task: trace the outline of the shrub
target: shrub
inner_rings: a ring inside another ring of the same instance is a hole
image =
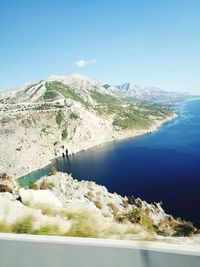
[[[134,208],[128,212],[123,214],[122,216],[118,218],[118,222],[119,221],[123,222],[128,219],[129,221],[133,223],[137,223],[143,226],[147,231],[152,232],[154,230],[153,223],[152,219],[143,211],[137,208]]]
[[[97,237],[98,235],[98,223],[96,219],[93,214],[90,214],[92,213],[82,211],[82,212],[77,213],[73,213],[69,214],[69,219],[70,217],[73,221],[73,222],[71,229],[65,234],[69,236],[88,237]]]
[[[123,205],[126,209],[128,207],[129,203],[128,199],[123,199],[122,202]]]
[[[87,197],[89,201],[93,201],[94,195],[92,192],[93,191],[88,191],[87,196],[85,197]]]
[[[5,180],[9,180],[10,178],[5,172],[4,173],[0,173],[0,179]]]
[[[31,181],[29,185],[29,189],[38,190],[39,188],[39,186],[34,182],[36,181]]]
[[[58,95],[55,91],[47,90],[44,95],[44,100],[53,100],[58,97]]]
[[[147,231],[152,232],[154,231],[153,222],[151,218],[144,213],[142,213],[141,222],[144,227]]]
[[[95,205],[98,209],[102,209],[103,207],[103,205],[101,201],[100,200],[96,200],[98,201],[95,201]]]
[[[0,232],[8,233],[12,232],[12,230],[11,226],[10,226],[4,221],[0,221]]]
[[[60,142],[58,141],[56,141],[52,144],[55,146]]]
[[[54,175],[57,173],[57,170],[55,166],[52,166],[50,172],[49,171],[49,176]]]
[[[35,110],[45,110],[51,108],[51,105],[48,103],[43,103],[33,108]]]
[[[136,203],[135,197],[133,196],[128,196],[128,204],[133,205],[137,204]]]
[[[4,184],[0,184],[0,192],[7,192],[12,193],[13,192],[11,188],[8,186]]]
[[[67,138],[68,134],[67,129],[63,129],[62,132],[62,140],[65,140]]]
[[[117,218],[119,211],[119,209],[111,202],[107,205],[112,209],[113,215],[116,219]]]
[[[33,234],[40,235],[61,235],[60,230],[59,232],[59,227],[56,225],[45,225],[38,229],[33,231]]]
[[[13,223],[11,227],[12,227],[12,232],[17,233],[32,233],[33,227],[33,217],[31,216],[27,216],[25,217],[20,219]]]
[[[79,117],[77,113],[72,112],[70,115],[70,119],[78,119]]]
[[[43,190],[52,189],[54,187],[54,183],[49,181],[43,180],[41,184],[40,185],[40,189]]]
[[[127,213],[125,215],[128,219],[130,222],[135,223],[139,223],[141,220],[141,211],[139,209],[135,208],[134,208]]]
[[[56,122],[59,127],[60,127],[61,124],[64,118],[62,111],[63,110],[59,110],[57,113],[56,118]]]
[[[42,133],[47,134],[48,134],[48,130],[50,127],[48,124],[47,126],[43,127],[41,131]]]
[[[179,237],[180,236],[192,236],[194,233],[195,235],[196,229],[191,222],[181,221],[182,222],[175,223],[173,227],[172,227],[175,232],[174,235],[175,236]]]

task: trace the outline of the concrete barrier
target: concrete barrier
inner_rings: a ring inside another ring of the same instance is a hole
[[[131,267],[200,267],[200,247],[189,245],[182,245],[168,244],[159,242],[141,241],[126,241],[106,239],[76,238],[43,236],[5,234],[0,234],[0,267]]]

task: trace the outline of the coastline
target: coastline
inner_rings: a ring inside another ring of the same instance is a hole
[[[128,139],[130,139],[148,134],[152,134],[151,133],[156,131],[167,122],[174,120],[177,116],[176,113],[172,113],[174,114],[171,116],[166,117],[165,119],[159,120],[154,121],[153,125],[149,128],[147,129],[137,130],[121,131],[116,133],[111,137],[113,138],[108,138],[108,139],[101,142],[92,143],[92,144],[84,146],[84,148],[76,149],[75,151],[71,150],[70,151],[69,156],[85,150],[99,146],[110,142],[121,141]],[[56,156],[58,157],[52,157],[48,159],[46,157],[46,160],[42,162],[41,162],[40,166],[36,168],[32,167],[33,168],[30,167],[28,172],[24,173],[21,174],[14,178],[16,181],[21,178],[35,171],[42,169],[46,166],[50,164],[53,160],[60,157],[61,156]]]
[[[126,201],[126,197],[122,197],[116,193],[109,193],[105,186],[99,185],[92,181],[79,181],[71,176],[70,174],[59,172],[55,174],[50,176],[46,176],[48,173],[48,169],[45,174],[38,178],[37,182],[34,183],[39,186],[44,181],[54,184],[52,191],[55,195],[63,204],[67,208],[77,209],[78,207],[87,208],[94,212],[95,216],[97,215],[106,217],[112,223],[111,218],[115,219],[114,211],[110,210],[110,204],[111,199],[117,209],[123,214],[124,210],[128,207],[122,204]],[[152,210],[150,218],[158,224],[164,232],[165,227],[170,227],[168,219],[173,220],[174,222],[174,227],[178,224],[183,224],[183,228],[185,222],[179,221],[173,218],[172,215],[168,215],[162,208],[158,203],[153,204],[149,204],[145,201],[139,199],[140,203],[149,210],[149,208]],[[172,116],[158,121],[148,129],[140,131],[141,134],[147,134],[151,131],[156,131],[161,126],[165,123],[176,118],[176,113]],[[180,239],[174,238],[174,240],[171,231],[176,228],[171,228],[169,230],[167,238],[163,237],[158,234],[158,237],[154,236],[155,240],[157,239],[162,242],[169,240],[169,242],[175,242]],[[145,238],[143,231],[140,235],[133,236],[140,239]],[[92,199],[89,198],[90,194],[91,190],[96,198]],[[126,237],[122,237],[126,239],[132,238],[128,233]],[[20,188],[20,190],[26,190],[29,192],[27,188]],[[163,224],[162,227],[160,225],[159,220],[161,220]],[[37,197],[37,201],[39,201],[39,194]],[[101,203],[99,207],[97,203]],[[99,237],[103,237],[103,235],[99,235]],[[22,196],[24,191],[21,191]],[[118,237],[113,235],[114,238]],[[7,201],[5,198],[5,204]],[[43,197],[43,192],[41,192]],[[60,222],[58,220],[58,225]],[[129,138],[133,138],[132,136]],[[36,193],[38,192],[36,189]],[[95,148],[94,151],[95,154]],[[33,175],[34,178],[34,172]]]

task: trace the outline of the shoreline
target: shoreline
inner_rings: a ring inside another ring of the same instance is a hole
[[[164,125],[164,124],[173,120],[177,117],[177,113],[173,113],[173,115],[168,117],[164,119],[155,121],[153,125],[150,128],[141,130],[131,130],[123,132],[122,130],[118,135],[117,135],[109,140],[98,143],[95,145],[87,146],[86,148],[78,150],[74,152],[69,153],[69,157],[70,156],[73,154],[80,153],[78,152],[89,150],[87,149],[98,147],[96,146],[106,145],[106,143],[109,143],[118,141],[122,141],[127,139],[131,139],[145,135],[150,134],[160,129],[160,127]],[[47,162],[41,165],[42,166],[38,168],[34,168],[24,174],[21,175],[14,178],[15,181],[17,182],[18,179],[22,178],[27,175],[35,171],[40,170],[47,166],[51,164],[54,159],[59,158],[61,157],[59,156],[51,158]],[[135,131],[135,135],[134,132],[134,131]]]

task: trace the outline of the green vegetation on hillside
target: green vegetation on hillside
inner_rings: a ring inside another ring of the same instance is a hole
[[[91,97],[96,101],[97,105],[95,106],[95,110],[101,115],[114,114],[113,125],[122,129],[146,129],[150,127],[152,123],[152,118],[149,116],[155,117],[159,117],[163,118],[167,116],[172,115],[172,111],[157,104],[152,105],[144,104],[133,104],[125,100],[120,100],[110,95],[94,91],[91,93]]]
[[[149,216],[142,210],[137,208],[133,208],[128,212],[123,214],[117,218],[119,222],[126,222],[127,220],[134,224],[136,223],[142,225],[147,231],[152,232],[154,231],[153,222]]]
[[[41,132],[45,134],[48,134],[49,133],[48,129],[50,128],[50,125],[47,125],[41,129]]]
[[[67,129],[63,129],[62,132],[62,140],[65,140],[67,138],[68,134]]]
[[[61,124],[64,118],[64,116],[62,110],[60,110],[57,112],[56,119],[55,117],[57,125],[60,127]]]
[[[116,126],[122,129],[146,129],[151,126],[151,120],[149,119],[138,116],[134,116],[134,115],[130,113],[131,114],[127,114],[123,117],[116,116],[113,121],[113,126]]]
[[[101,114],[105,113],[106,114],[114,113],[120,108],[122,101],[121,101],[114,97],[110,95],[101,93],[96,91],[92,91],[90,95],[97,103],[96,107],[95,108],[96,111]]]
[[[57,81],[54,81],[50,82],[46,82],[46,86],[47,90],[45,94],[47,98],[45,99],[52,97],[53,100],[58,94],[59,93],[66,98],[69,98],[73,100],[77,101],[86,106],[88,105],[83,99],[68,86],[63,84],[63,83]]]
[[[33,110],[44,111],[42,110],[54,109],[63,108],[63,106],[58,104],[43,103],[39,105],[34,107]]]
[[[139,108],[134,107],[136,106],[130,105],[128,107],[124,108],[119,111],[116,112],[117,114],[114,119],[113,121],[113,125],[119,127],[123,129],[145,129],[151,126],[152,121],[146,113],[146,112]]]
[[[55,100],[59,95],[56,91],[54,87],[50,85],[52,84],[49,82],[47,82],[45,83],[46,91],[44,95],[44,100]]]
[[[79,118],[79,115],[77,113],[73,112],[71,113],[70,114],[70,119],[74,120],[73,119],[75,120]]]
[[[147,116],[163,116],[163,117],[167,116],[171,116],[173,113],[173,112],[170,108],[161,106],[162,105],[154,104],[149,105],[151,104],[147,105],[141,105],[141,108],[145,108],[146,109],[145,114]]]
[[[54,91],[49,91],[51,90],[47,91],[46,91],[44,95],[44,100],[53,100],[59,95]]]

